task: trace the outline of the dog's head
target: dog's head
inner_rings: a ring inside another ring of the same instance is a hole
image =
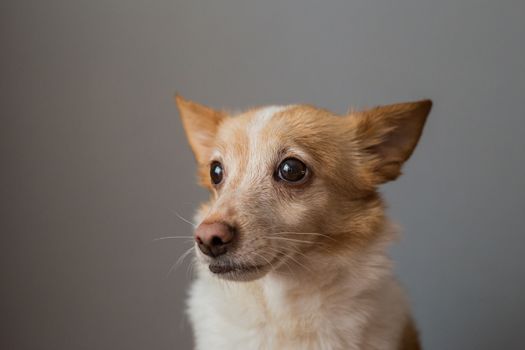
[[[275,106],[252,109],[234,116],[177,97],[176,100],[187,135],[198,164],[200,183],[211,191],[210,201],[201,207],[198,215],[200,223],[195,232],[199,261],[207,265],[212,273],[230,280],[253,280],[271,271],[306,268],[312,265],[319,256],[357,249],[373,241],[381,234],[384,223],[383,206],[376,189],[378,185],[400,176],[402,164],[410,157],[418,141],[431,106],[429,100],[380,107],[343,116],[337,116],[325,110],[305,105]]]

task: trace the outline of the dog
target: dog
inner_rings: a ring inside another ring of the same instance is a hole
[[[270,106],[251,109],[235,114],[209,108],[176,95],[176,102],[188,140],[197,162],[199,183],[210,191],[210,200],[201,206],[196,215],[195,243],[197,276],[189,292],[188,313],[194,332],[196,349],[345,349],[418,350],[420,344],[405,294],[394,277],[386,249],[396,236],[396,231],[386,218],[384,203],[378,191],[379,185],[398,178],[404,163],[411,155],[421,135],[432,104],[430,100],[382,106],[338,116],[327,110],[307,105]]]

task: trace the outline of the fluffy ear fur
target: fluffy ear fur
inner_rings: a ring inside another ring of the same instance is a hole
[[[396,179],[401,173],[401,168],[403,164],[411,155],[421,135],[427,117],[433,104],[429,99],[415,102],[404,103],[378,107],[354,114],[350,116],[354,125],[357,141],[361,149],[367,157],[366,162],[371,173],[373,183],[379,184]]]
[[[213,146],[213,142],[219,125],[225,117],[223,113],[210,108],[185,99],[178,95],[174,97],[175,99],[188,140],[196,159],[199,164],[203,164],[209,161],[210,153]]]

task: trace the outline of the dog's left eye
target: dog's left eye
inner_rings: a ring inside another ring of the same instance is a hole
[[[288,158],[281,162],[278,168],[277,173],[279,179],[289,182],[298,182],[304,179],[307,172],[307,168],[305,164],[301,161],[295,158]]]
[[[223,176],[223,168],[221,163],[216,161],[213,161],[210,167],[210,177],[213,184],[217,185],[222,182]]]

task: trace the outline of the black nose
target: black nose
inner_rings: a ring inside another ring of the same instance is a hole
[[[234,227],[221,222],[216,222],[212,223],[201,223],[195,232],[196,237],[196,241],[201,252],[210,257],[216,257],[225,254],[236,236]]]

